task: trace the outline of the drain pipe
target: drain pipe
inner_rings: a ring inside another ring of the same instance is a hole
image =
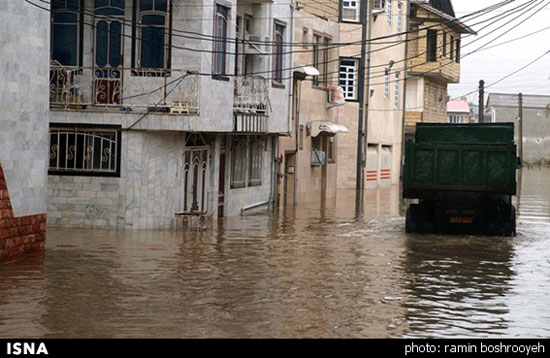
[[[264,201],[248,205],[241,208],[241,216],[243,215],[245,211],[256,208],[261,206],[268,205],[268,211],[271,207],[271,205],[272,201],[271,198],[266,201]]]

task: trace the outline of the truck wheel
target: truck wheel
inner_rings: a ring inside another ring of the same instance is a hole
[[[420,214],[419,205],[417,204],[410,204],[407,209],[406,214],[406,233],[413,233],[418,232],[419,224],[418,219],[419,221],[419,212]]]
[[[511,206],[510,215],[508,220],[505,224],[504,227],[504,235],[512,237],[516,235],[516,212],[515,208],[512,204]]]

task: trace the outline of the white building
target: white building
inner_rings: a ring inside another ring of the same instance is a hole
[[[28,254],[35,254],[42,251],[45,241],[47,194],[47,173],[48,109],[48,35],[42,30],[48,27],[49,17],[47,13],[23,1],[1,1],[0,6],[0,108],[2,112],[0,119],[0,262],[16,260]]]
[[[466,99],[459,99],[455,100],[451,100],[447,102],[447,108],[446,108],[448,120],[449,123],[459,124],[466,123],[470,123],[470,114],[471,112],[470,107]]]
[[[243,206],[270,200],[274,189],[274,162],[277,151],[277,136],[289,132],[289,101],[290,75],[286,72],[291,62],[282,42],[289,41],[291,10],[289,5],[253,0],[242,1],[210,0],[51,0],[50,143],[48,222],[53,225],[131,228],[169,228],[175,225],[177,212],[207,212],[216,217],[238,213]]]

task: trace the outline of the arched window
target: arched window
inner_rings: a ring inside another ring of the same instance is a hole
[[[216,4],[216,8],[214,28],[214,32],[215,38],[213,47],[214,51],[213,56],[213,73],[219,75],[226,75],[226,64],[227,30],[227,24],[229,12],[228,8],[218,4]]]
[[[282,24],[276,22],[274,26],[274,38],[275,42],[274,53],[274,76],[273,80],[278,83],[283,83],[283,47],[285,26]]]
[[[139,25],[137,33],[138,41],[138,67],[142,68],[159,69],[165,69],[169,67],[170,51],[170,24],[169,13],[170,5],[169,0],[139,0],[137,20]]]
[[[82,52],[81,50],[82,42],[82,28],[81,24],[82,18],[82,5],[81,0],[52,0],[51,5],[51,60],[57,62],[64,66],[77,66],[81,64],[80,56]]]

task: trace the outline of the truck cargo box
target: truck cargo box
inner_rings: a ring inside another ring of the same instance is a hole
[[[409,205],[407,211],[406,232],[442,232],[447,231],[491,235],[515,235],[515,211],[511,197],[516,194],[516,174],[517,162],[513,123],[453,124],[433,124],[419,123],[416,127],[415,142],[406,142],[403,175],[403,197],[407,199],[418,199],[418,203]]]
[[[403,197],[408,198],[423,198],[432,196],[443,195],[450,191],[461,192],[480,192],[498,194],[516,195],[516,182],[515,171],[517,164],[516,147],[513,142],[514,130],[513,123],[467,124],[463,125],[449,124],[421,124],[417,124],[415,142],[407,142],[405,146],[405,159],[403,177]]]

